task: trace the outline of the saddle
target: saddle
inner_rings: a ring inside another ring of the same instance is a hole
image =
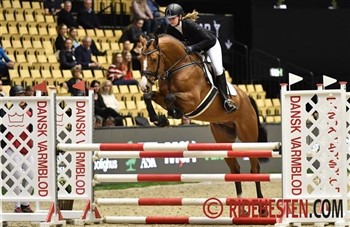
[[[214,75],[214,68],[211,62],[209,57],[206,53],[206,52],[201,51],[203,52],[195,52],[199,57],[203,66],[202,68],[204,72],[205,78],[208,84],[211,84],[211,86],[215,86],[213,75]],[[227,86],[229,90],[229,94],[233,96],[237,95],[237,92],[231,83],[227,83]]]

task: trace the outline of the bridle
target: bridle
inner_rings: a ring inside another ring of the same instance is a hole
[[[170,77],[172,73],[191,65],[198,64],[196,65],[202,64],[202,62],[192,61],[189,63],[184,64],[179,66],[177,66],[185,57],[190,55],[186,53],[182,56],[171,66],[167,69],[160,73],[159,74],[160,62],[162,58],[164,63],[165,60],[164,55],[161,50],[159,44],[158,44],[155,49],[148,51],[149,52],[144,51],[140,52],[146,57],[147,60],[147,56],[153,53],[158,52],[159,52],[158,56],[157,65],[156,71],[154,72],[146,70],[141,70],[141,75],[146,77],[149,83],[153,84],[159,79],[166,80]],[[146,49],[148,49],[151,44],[155,41],[154,39],[150,39],[147,43],[146,45]],[[154,81],[150,80],[151,77],[154,77]]]

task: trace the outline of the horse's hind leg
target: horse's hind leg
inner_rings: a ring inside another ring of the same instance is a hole
[[[230,170],[230,173],[237,174],[241,173],[240,172],[240,166],[236,158],[225,158],[225,161],[228,166]],[[241,198],[242,196],[243,191],[242,190],[242,186],[241,182],[235,182],[236,193],[238,198]]]
[[[236,128],[238,137],[242,142],[257,142],[259,137],[258,132],[259,134],[259,131],[258,126],[254,120],[249,120],[251,121],[246,121],[244,124],[240,123],[236,124]],[[251,169],[250,173],[255,174],[256,174],[260,173],[260,166],[259,159],[257,158],[250,158],[250,161]],[[263,196],[261,188],[261,183],[257,181],[255,184],[256,188],[257,198],[263,198]],[[260,208],[259,210],[260,216],[267,216],[268,214],[266,209],[264,208]]]
[[[212,123],[210,124],[211,128],[211,131],[213,135],[216,142],[219,143],[231,143],[235,142],[236,136],[236,135],[235,131],[233,127],[232,128],[225,125],[224,125]],[[225,161],[229,168],[231,173],[239,174],[240,172],[240,166],[236,158],[225,158]],[[241,182],[235,182],[236,191],[237,197],[241,198],[242,194],[242,186]]]

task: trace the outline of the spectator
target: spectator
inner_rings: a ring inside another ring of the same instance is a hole
[[[0,97],[4,97],[8,95],[3,91],[3,85],[2,87],[3,83],[1,79],[0,81]]]
[[[138,85],[139,83],[134,78],[132,74],[133,67],[132,64],[132,57],[130,51],[123,51],[122,56],[123,54],[123,62],[125,66],[126,64],[126,75],[124,76],[124,80],[127,80],[129,83],[129,85]]]
[[[60,10],[57,14],[57,23],[58,25],[62,24],[66,24],[68,28],[74,27],[81,28],[83,27],[79,25],[76,21],[71,11],[72,9],[72,2],[68,0],[64,2],[64,6],[62,10]]]
[[[72,41],[72,48],[75,50],[79,45],[80,47],[80,41],[78,39],[78,35],[77,28],[75,27],[71,27],[69,30],[68,35],[69,37]]]
[[[77,23],[83,27],[85,29],[100,29],[101,27],[99,20],[94,11],[92,8],[92,0],[84,0],[84,5],[83,9],[80,10],[77,15]]]
[[[157,33],[165,33],[168,25],[168,21],[166,17],[165,16],[164,12],[161,11],[157,2],[155,1],[157,0],[147,0],[147,3],[152,13],[155,20],[157,21],[158,27]]]
[[[100,65],[92,60],[92,56],[91,43],[92,41],[90,37],[84,37],[82,41],[82,45],[78,46],[75,50],[75,54],[78,64],[81,64],[83,69],[96,69],[100,68]]]
[[[117,82],[117,81],[122,80],[122,79],[126,74],[126,67],[123,63],[123,60],[122,53],[118,52],[116,52],[112,54],[112,64],[109,66],[107,74],[107,79],[111,81],[114,85],[118,85]]]
[[[25,91],[25,96],[35,96],[35,91],[33,87],[33,86],[28,85],[30,86],[26,86]]]
[[[44,0],[43,4],[44,12],[47,15],[55,15],[59,12],[60,12],[63,7],[64,7],[63,0]]]
[[[61,24],[57,26],[57,28],[58,36],[56,37],[55,44],[55,49],[57,56],[59,55],[59,51],[64,48],[65,48],[64,42],[68,37],[68,29],[67,25],[63,24]]]
[[[140,60],[142,48],[143,46],[140,40],[138,40],[133,46],[132,50],[130,52],[132,56],[132,69],[135,70],[141,70],[141,65]]]
[[[78,39],[77,34],[78,36],[77,29],[75,27],[71,27],[69,30],[69,36],[73,41],[73,49],[75,49],[79,46],[81,45]],[[107,51],[102,51],[98,50],[98,49],[96,45],[94,40],[92,38],[91,40],[91,46],[90,46],[92,54],[96,56],[103,56],[107,54]]]
[[[123,33],[118,42],[120,43],[124,43],[127,39],[128,40],[132,43],[134,43],[138,40],[139,40],[140,35],[142,35],[144,34],[142,28],[144,24],[144,20],[140,18],[139,19],[135,19],[132,24],[130,24],[124,28]]]
[[[124,85],[135,84],[135,82],[131,80],[126,80],[128,79],[124,78],[127,74],[127,70],[128,70],[127,66],[125,65],[123,61],[123,57],[122,53],[118,52],[112,54],[112,64],[109,66],[107,74],[107,79],[114,85]],[[137,82],[136,80],[136,84],[138,84]]]
[[[126,74],[123,78],[123,80],[127,81],[127,84],[130,85],[138,85],[138,81],[133,78],[133,74],[132,69],[133,71],[132,62],[132,56],[130,52],[131,51],[124,51],[122,54],[123,58],[123,62],[126,67]]]
[[[147,0],[132,0],[132,4],[131,9],[132,7],[131,17],[131,21],[135,20],[133,19],[138,19],[140,18],[144,20],[144,22],[143,31],[148,35],[155,34],[157,30],[158,27],[157,22],[154,18],[152,13],[149,7],[148,8]]]
[[[99,128],[103,126],[104,119],[100,116],[99,115],[95,115],[94,118],[94,128]]]
[[[74,51],[72,44],[72,40],[69,38],[68,37],[65,41],[65,48],[63,49],[59,52],[59,56],[60,68],[63,69],[71,69],[75,66],[79,64],[77,63]],[[80,67],[82,66],[80,65],[79,65]]]
[[[111,116],[111,117],[115,118],[115,126],[123,126],[123,116],[122,116],[114,109],[106,106],[106,105],[102,96],[100,92],[100,82],[97,80],[93,80],[90,85],[90,87],[94,89],[94,93],[93,97],[94,103],[94,110],[95,116],[99,116],[103,118],[104,119],[106,119]]]
[[[131,51],[132,47],[130,40],[125,40],[123,43],[122,48],[122,52],[127,51]]]
[[[29,167],[34,164],[34,157],[29,152],[28,148],[32,148],[33,144],[31,140],[26,140],[28,139],[26,133],[32,131],[32,127],[33,126],[29,125],[25,128],[19,129],[17,130],[23,130],[23,133],[19,133],[19,138],[14,138],[14,135],[10,133],[6,133],[6,139],[10,142],[12,142],[12,147],[9,147],[5,152],[7,156],[12,158],[12,159],[16,165],[12,164],[8,165],[10,169],[10,171],[14,176],[14,178],[19,179],[20,183],[15,182],[22,186],[15,186],[14,193],[18,195],[20,194],[21,188],[19,187],[23,187],[25,188],[28,184],[28,180],[34,180],[33,172],[28,170]],[[28,202],[19,201],[15,203],[15,213],[34,213],[30,206]],[[25,96],[25,89],[21,86],[17,85],[10,88],[10,96]],[[24,101],[20,101],[18,104],[23,111],[22,113],[32,117],[32,110],[27,108],[27,103]],[[21,146],[21,141],[28,141],[26,146]],[[26,174],[28,178],[23,178],[23,173],[27,173]],[[31,187],[28,188],[30,194],[33,188]],[[16,114],[22,114],[21,112]]]
[[[113,88],[112,90],[113,85],[111,81],[107,80],[103,80],[101,88],[100,93],[107,107],[114,109],[117,112],[121,111],[120,110],[120,106],[119,102],[116,98],[113,93]]]
[[[83,81],[81,71],[81,66],[77,65],[71,69],[73,77],[71,78],[67,81],[62,83],[62,87],[66,88],[71,95],[74,96],[85,96],[85,91],[75,88],[72,86],[79,82]]]
[[[0,47],[0,74],[2,78],[1,78],[5,85],[10,85],[9,69],[13,69],[14,67],[14,61],[13,61],[8,57],[4,48]]]
[[[116,122],[115,118],[114,118],[110,116],[106,118],[103,124],[104,127],[113,127],[115,126],[115,122]]]

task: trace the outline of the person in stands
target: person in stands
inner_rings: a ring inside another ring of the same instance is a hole
[[[184,15],[184,10],[179,4],[173,3],[167,6],[166,9],[165,14],[168,19],[169,24],[165,33],[169,34],[178,39],[186,44],[185,49],[187,53],[204,51],[209,57],[212,63],[215,75],[214,74],[214,78],[215,84],[219,91],[223,99],[224,108],[227,113],[231,113],[237,109],[237,107],[233,100],[228,97],[228,93],[227,84],[224,71],[222,60],[222,52],[220,43],[217,37],[211,32],[205,29],[195,22],[198,16],[198,12],[194,11],[191,13]]]
[[[92,51],[91,46],[92,40],[91,38],[86,36],[87,37],[84,37],[82,41],[82,45],[79,45],[75,50],[75,56],[78,63],[79,64],[81,64],[83,69],[98,69],[100,68],[100,64],[92,60]]]
[[[159,4],[155,1],[157,0],[147,0],[147,3],[152,13],[154,18],[159,26],[157,32],[158,33],[165,33],[166,29],[166,28],[168,24],[167,18],[165,16],[164,12],[161,11],[160,8]]]
[[[63,69],[71,69],[75,66],[78,65],[75,55],[74,50],[72,46],[73,41],[69,38],[67,38],[64,43],[65,46],[66,47],[59,52],[59,56],[60,68]]]
[[[138,81],[134,79],[133,74],[132,56],[131,52],[129,51],[123,51],[122,54],[123,58],[123,62],[126,67],[126,74],[123,78],[127,83],[129,85],[138,85]]]
[[[133,47],[130,52],[132,56],[132,69],[135,70],[141,70],[141,65],[140,61],[142,49],[143,46],[141,41],[139,39],[133,46]]]
[[[68,28],[74,27],[81,28],[82,28],[76,21],[71,11],[72,9],[72,2],[68,0],[64,2],[64,6],[62,10],[61,10],[57,13],[57,17],[56,22],[57,20],[57,25],[64,24],[66,24]]]
[[[78,89],[72,86],[79,82],[83,81],[82,74],[82,69],[80,65],[76,65],[72,69],[71,68],[73,77],[68,80],[69,81],[63,82],[61,86],[69,90],[67,91],[73,96],[85,96],[86,92],[86,91]]]
[[[152,34],[156,34],[158,27],[157,21],[155,20],[151,11],[147,3],[147,0],[132,0],[131,13],[130,19],[132,21],[140,18],[144,20],[143,31],[149,36]]]
[[[59,12],[61,11],[64,6],[63,4],[63,0],[44,0],[43,3],[44,13],[47,15],[55,15]]]
[[[116,111],[117,110],[107,106],[104,101],[104,98],[102,97],[100,89],[101,85],[100,81],[96,80],[94,80],[90,83],[90,87],[94,90],[93,101],[94,99],[94,110],[95,116],[99,116],[103,118],[103,122],[104,121],[109,117],[113,117],[115,120],[114,126],[123,126],[123,116]]]
[[[55,49],[57,56],[59,55],[59,51],[64,48],[65,48],[64,42],[68,37],[68,29],[67,25],[63,24],[61,24],[57,26],[57,29],[58,35],[55,40]]]
[[[4,83],[4,85],[10,85],[9,69],[13,69],[14,67],[14,61],[11,60],[8,56],[4,48],[2,47],[0,47],[0,73],[1,79]]]
[[[108,68],[107,75],[107,79],[113,83],[113,85],[125,85],[138,84],[136,80],[136,84],[134,80],[130,80],[130,72],[128,75],[128,68],[125,64],[123,60],[123,56],[121,52],[117,52],[112,54],[112,63]]]
[[[101,24],[98,17],[97,16],[92,8],[92,0],[84,0],[82,9],[78,11],[76,22],[85,29],[99,29],[101,28]]]
[[[144,34],[142,28],[144,24],[144,20],[140,18],[136,19],[130,24],[123,29],[123,33],[118,42],[119,43],[123,43],[128,40],[129,42],[134,43],[138,40],[139,40],[140,35],[142,35]]]

